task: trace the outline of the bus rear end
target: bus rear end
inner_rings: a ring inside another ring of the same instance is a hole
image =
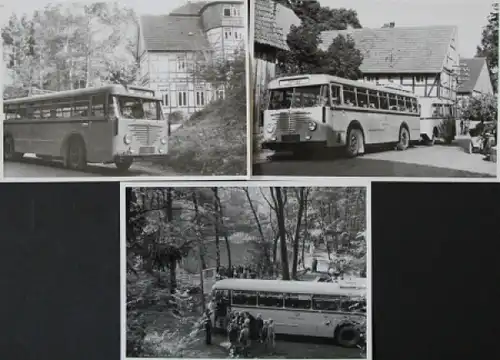
[[[143,159],[164,158],[168,153],[168,149],[169,125],[163,114],[161,106],[161,100],[153,97],[126,95],[114,95],[113,98],[114,134],[113,155],[115,163],[118,168],[128,168],[135,159]]]
[[[326,146],[328,135],[331,130],[327,125],[327,114],[330,108],[329,103],[329,86],[326,84],[308,85],[308,77],[301,78],[278,80],[278,86],[270,87],[268,108],[264,111],[263,148],[278,151],[296,151],[300,149],[322,147]]]

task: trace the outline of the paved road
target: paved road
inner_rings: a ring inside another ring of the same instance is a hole
[[[107,165],[101,164],[89,164],[85,172],[69,170],[63,167],[62,162],[46,162],[29,155],[25,155],[25,158],[18,162],[4,162],[4,177],[14,177],[19,178],[24,177],[28,178],[41,177],[110,177],[139,176],[172,176],[179,175],[174,172],[163,170],[146,162],[141,162],[134,164],[127,172],[121,172],[112,164]]]
[[[311,159],[298,159],[287,155],[271,156],[271,160],[260,157],[253,166],[253,175],[280,176],[339,176],[410,177],[495,177],[497,173],[496,163],[485,161],[481,154],[468,154],[458,143],[448,146],[444,145],[426,146],[415,146],[405,151],[385,150],[372,151],[358,158],[348,159],[336,154],[319,154]]]

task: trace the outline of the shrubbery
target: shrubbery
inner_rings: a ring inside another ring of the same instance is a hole
[[[225,98],[217,100],[209,104],[203,109],[195,113],[183,123],[183,127],[173,133],[171,139],[168,159],[163,164],[176,171],[188,174],[205,175],[246,175],[247,139],[246,133],[247,125],[245,71],[245,54],[240,54],[233,60],[227,60],[216,64],[200,66],[196,76],[203,79],[214,87],[223,87],[225,92]]]

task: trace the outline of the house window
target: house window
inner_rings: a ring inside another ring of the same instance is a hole
[[[185,71],[186,69],[186,60],[183,58],[178,58],[177,63],[177,70],[180,71]]]
[[[216,93],[216,98],[217,100],[221,100],[224,99],[224,90],[217,90]]]
[[[237,40],[241,38],[241,34],[236,30],[234,32],[234,38]]]
[[[422,76],[415,76],[415,82],[418,83],[423,83],[424,81],[424,77]]]
[[[169,106],[169,96],[168,94],[164,94],[163,97],[163,105],[165,106]]]
[[[202,91],[197,91],[196,94],[196,105],[199,106],[203,106],[205,105],[205,101],[204,92]]]
[[[178,105],[181,106],[187,106],[187,92],[185,91],[179,91],[178,94]]]
[[[240,10],[238,7],[232,6],[228,6],[223,8],[223,16],[226,17],[237,17],[241,16]]]
[[[230,39],[232,36],[232,29],[230,28],[226,28],[225,27],[224,32],[225,39]]]

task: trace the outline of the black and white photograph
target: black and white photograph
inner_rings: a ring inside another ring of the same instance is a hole
[[[255,0],[253,8],[251,77],[252,87],[252,174],[257,176],[324,176],[409,177],[434,178],[497,178],[497,160],[498,4],[488,0],[471,1],[431,0],[416,1],[366,0]]]
[[[248,175],[247,126],[247,6],[245,1],[131,0],[119,2],[74,2],[70,1],[52,2],[33,0],[10,1],[0,6],[2,34],[2,51],[3,119],[4,176],[8,178],[143,177],[218,176],[244,179]]]
[[[174,187],[170,184],[122,184],[122,271],[127,274],[122,277],[122,336],[126,338],[122,346],[128,358],[221,358],[370,359],[370,278],[369,245],[367,187],[329,187],[317,186],[301,187],[251,182],[244,185],[183,186]]]

